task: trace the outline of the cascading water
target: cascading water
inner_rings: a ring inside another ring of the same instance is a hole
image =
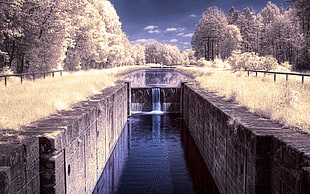
[[[155,87],[153,88],[152,89],[152,112],[159,112],[161,111],[160,98],[160,88]]]

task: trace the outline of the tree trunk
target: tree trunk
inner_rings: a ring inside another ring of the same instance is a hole
[[[18,53],[17,58],[17,65],[16,70],[17,68],[17,73],[23,73],[24,67],[24,53]]]
[[[12,67],[12,62],[14,58],[15,50],[15,41],[13,41],[12,49],[10,54],[9,61],[9,67]]]

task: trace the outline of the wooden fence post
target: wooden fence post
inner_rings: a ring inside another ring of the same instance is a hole
[[[274,73],[274,82],[276,82],[276,73]]]

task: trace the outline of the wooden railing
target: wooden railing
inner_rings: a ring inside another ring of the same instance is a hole
[[[262,71],[248,70],[244,70],[247,71],[248,76],[250,76],[250,72],[254,72],[257,77],[258,75],[258,73],[263,73],[264,75],[269,74],[273,74],[274,80],[275,83],[277,79],[277,75],[285,75],[286,77],[286,81],[288,81],[289,75],[294,76],[300,76],[301,78],[301,82],[303,85],[305,81],[305,77],[310,77],[310,74],[294,73],[277,72],[267,71]]]
[[[4,75],[0,75],[0,81],[1,80],[5,80],[4,81],[5,86],[7,86],[9,76],[10,77],[19,77],[20,79],[20,83],[22,84],[24,79],[26,78],[29,79],[29,78],[34,81],[36,78],[40,78],[43,77],[45,79],[46,76],[51,75],[53,78],[55,75],[55,73],[59,73],[60,76],[62,76],[63,70],[58,70],[56,71],[52,71],[38,72],[26,73],[16,74]],[[1,78],[5,78],[3,79],[1,79]]]

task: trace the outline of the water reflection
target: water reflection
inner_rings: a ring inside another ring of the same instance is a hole
[[[180,85],[180,81],[184,80],[188,80],[190,79],[186,76],[172,69],[152,69],[148,70],[145,70],[134,72],[124,77],[128,80],[131,81],[131,87],[154,87],[152,86],[161,87],[179,87]]]
[[[97,185],[93,193],[218,193],[205,165],[192,139],[184,125],[182,120],[179,114],[136,114],[131,117],[128,122],[128,132],[124,131],[125,135],[122,135],[120,141],[117,145],[108,164]],[[127,137],[127,141],[123,139]]]

